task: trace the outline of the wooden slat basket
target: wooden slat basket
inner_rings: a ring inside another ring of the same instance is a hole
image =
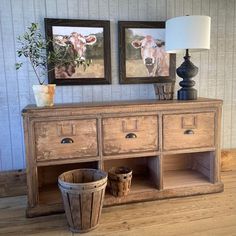
[[[87,232],[97,227],[101,213],[106,185],[107,185],[107,174],[101,170],[91,169],[78,169],[70,171],[61,174],[58,178],[58,184],[62,194],[63,202],[68,223],[71,231],[80,233]]]
[[[129,167],[114,167],[110,169],[108,173],[108,183],[110,190],[111,194],[118,197],[126,196],[129,192],[131,187],[132,171]]]
[[[171,82],[161,83],[155,83],[154,86],[156,96],[157,100],[173,100],[174,95],[175,81]]]

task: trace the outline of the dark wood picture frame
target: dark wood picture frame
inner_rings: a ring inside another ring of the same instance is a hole
[[[110,35],[110,21],[96,20],[87,20],[67,19],[44,18],[45,28],[46,40],[53,40],[53,27],[56,26],[74,27],[97,28],[103,28],[103,47],[104,73],[104,77],[84,78],[56,78],[55,73],[54,65],[50,64],[48,66],[48,83],[52,84],[61,85],[82,85],[105,84],[111,84],[111,70]],[[49,51],[53,50],[53,43],[50,43],[49,47]]]
[[[118,23],[119,41],[119,80],[121,84],[128,84],[149,83],[158,83],[173,82],[175,81],[176,59],[176,55],[174,54],[170,54],[169,69],[169,76],[163,76],[149,77],[150,76],[143,77],[145,76],[139,77],[127,77],[126,68],[126,32],[125,30],[130,28],[143,29],[161,29],[165,28],[165,22],[133,21],[119,21]]]

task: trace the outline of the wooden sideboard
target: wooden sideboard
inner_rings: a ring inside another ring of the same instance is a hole
[[[127,166],[133,168],[133,179],[130,193],[125,197],[115,197],[106,192],[104,206],[134,202],[211,193],[223,191],[223,185],[220,180],[220,140],[221,114],[222,100],[200,98],[193,101],[163,101],[149,100],[122,102],[66,104],[56,105],[52,107],[38,108],[29,104],[23,111],[24,128],[27,163],[28,204],[27,217],[54,213],[64,211],[59,190],[57,186],[57,177],[65,171],[78,168],[100,168],[107,171],[114,166]]]

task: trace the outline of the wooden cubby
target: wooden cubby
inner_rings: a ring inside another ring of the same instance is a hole
[[[104,163],[104,171],[108,172],[112,167],[116,167],[123,166],[130,167],[132,170],[132,186],[130,194],[134,192],[157,189],[159,189],[160,185],[159,180],[159,173],[158,166],[159,158],[157,157],[140,157],[138,158],[117,159],[113,160],[105,160]]]
[[[39,205],[60,203],[62,202],[61,195],[60,191],[58,187],[58,176],[63,173],[70,170],[82,168],[89,168],[98,169],[99,164],[95,161],[91,162],[86,162],[69,164],[65,164],[49,166],[40,166],[37,168],[38,176],[38,201]]]
[[[214,182],[214,160],[215,152],[211,151],[209,152],[185,153],[181,154],[163,155],[163,189],[171,189],[179,187],[185,187],[189,186],[209,184]]]

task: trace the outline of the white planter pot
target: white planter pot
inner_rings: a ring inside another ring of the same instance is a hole
[[[36,105],[39,107],[49,106],[53,106],[54,104],[54,99],[55,89],[56,85],[54,84],[50,84],[48,85],[33,85],[33,90],[36,102]]]

